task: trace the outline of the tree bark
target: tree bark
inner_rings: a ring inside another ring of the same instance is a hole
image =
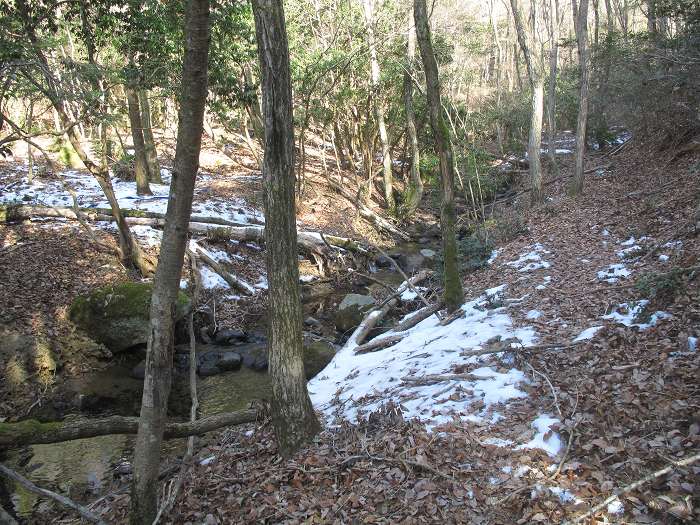
[[[158,476],[161,446],[166,420],[167,405],[171,384],[175,308],[187,239],[187,228],[191,211],[195,180],[199,165],[205,103],[207,94],[207,69],[210,32],[209,21],[209,0],[189,0],[186,9],[184,53],[177,141],[174,167],[159,260],[155,278],[150,314],[151,324],[147,352],[142,403],[134,455],[134,478],[132,488],[130,519],[131,524],[151,524],[157,514]]]
[[[253,9],[262,82],[261,86],[265,144],[263,166],[265,211],[267,220],[265,227],[269,306],[269,371],[272,387],[272,420],[281,456],[288,457],[319,432],[320,426],[308,394],[302,358],[302,314],[299,291],[296,220],[294,164],[294,136],[292,106],[292,96],[287,35],[282,0],[253,0]]]
[[[555,176],[559,175],[558,165],[556,161],[556,148],[555,144],[556,132],[556,91],[558,60],[559,18],[559,5],[558,0],[549,0],[549,33],[551,42],[551,46],[549,60],[549,81],[547,89],[547,128],[548,156]]]
[[[575,15],[574,22],[577,40],[580,71],[580,85],[579,108],[577,121],[575,167],[574,176],[570,189],[571,193],[576,196],[583,191],[584,179],[584,157],[586,146],[587,120],[588,116],[589,80],[587,28],[588,0],[581,0],[578,9],[576,9],[577,0],[572,0]]]
[[[138,97],[141,114],[141,120],[143,131],[143,135],[145,150],[146,161],[148,170],[148,177],[150,182],[162,184],[162,180],[155,142],[153,132],[150,104],[148,97],[148,91],[141,88],[138,92]]]
[[[517,0],[510,0],[518,41],[525,59],[529,81],[532,91],[532,103],[531,120],[528,145],[529,169],[532,188],[531,195],[532,204],[536,205],[543,202],[544,196],[542,189],[542,178],[540,154],[541,150],[541,138],[543,114],[544,80],[544,66],[542,58],[541,46],[537,40],[538,15],[536,2],[532,2],[531,11],[528,17],[529,25],[525,26],[524,17]]]
[[[443,116],[440,95],[440,84],[437,63],[433,50],[425,0],[414,0],[414,14],[417,36],[426,78],[426,93],[436,152],[439,158],[442,190],[441,220],[444,266],[443,276],[444,282],[444,303],[450,313],[460,307],[465,299],[459,272],[455,226],[456,218],[454,202],[454,165],[452,148],[449,132]]]
[[[407,137],[411,158],[409,181],[405,199],[406,216],[412,215],[419,206],[422,199],[424,189],[419,167],[420,157],[415,119],[415,114],[413,104],[413,73],[415,69],[416,33],[412,13],[408,20],[408,27],[406,71],[404,73],[404,103],[406,118]]]
[[[45,444],[69,441],[105,435],[126,434],[137,434],[140,419],[136,417],[110,416],[110,417],[72,421],[42,422],[35,420],[27,420],[15,423],[0,423],[0,449],[13,449],[35,444]],[[163,436],[166,440],[202,434],[222,427],[236,425],[256,421],[256,410],[244,410],[230,413],[222,413],[203,418],[193,422],[175,423],[166,423]]]
[[[149,185],[149,178],[143,133],[143,125],[141,119],[141,113],[139,105],[139,99],[136,88],[126,84],[125,89],[127,100],[129,118],[134,147],[134,154],[135,176],[138,195],[148,195],[152,194]]]
[[[395,202],[393,192],[393,181],[392,164],[389,141],[384,116],[384,110],[380,96],[380,69],[376,47],[376,41],[374,31],[374,0],[363,0],[363,7],[366,30],[370,55],[370,78],[371,96],[378,127],[380,141],[382,149],[382,159],[385,201],[389,210],[394,210],[395,206]]]

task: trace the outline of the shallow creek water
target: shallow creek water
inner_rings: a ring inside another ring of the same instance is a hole
[[[134,444],[134,436],[110,435],[61,443],[31,446],[28,451],[11,451],[5,461],[8,466],[17,470],[38,485],[64,493],[78,502],[89,502],[122,485],[126,479],[120,472],[129,466]],[[134,357],[69,382],[65,387],[70,391],[88,393],[102,401],[87,412],[89,416],[112,414],[137,415],[140,405],[142,381],[131,377],[130,370],[140,358]],[[270,397],[270,383],[266,372],[257,372],[242,366],[240,370],[198,379],[199,416],[204,417],[221,412],[247,408],[253,401]],[[7,486],[4,491],[0,484],[0,499],[8,499],[17,515],[31,523],[33,517],[54,505],[19,486]],[[339,290],[304,304],[305,315],[314,315],[322,311],[331,311],[348,291],[367,292],[367,287],[360,290]],[[175,374],[172,396],[181,398],[171,410],[185,418],[189,412],[187,374]],[[410,272],[422,264],[421,246],[414,244],[401,245],[402,265]],[[403,280],[399,274],[391,269],[379,269],[372,275],[393,288]],[[163,457],[176,457],[184,451],[185,439],[164,442]],[[380,286],[375,283],[368,288]]]

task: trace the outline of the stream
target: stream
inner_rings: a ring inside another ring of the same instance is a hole
[[[87,503],[128,483],[135,436],[109,435],[53,444],[35,445],[22,450],[14,450],[7,453],[5,463],[38,485],[63,493],[77,502]],[[132,369],[141,359],[141,355],[125,355],[106,368],[68,380],[64,388],[89,400],[82,404],[80,412],[65,417],[92,417],[116,414],[138,416],[141,398],[142,380],[132,377]],[[252,401],[271,397],[268,373],[243,366],[238,370],[198,378],[199,417],[248,408]],[[320,319],[325,333],[335,333],[331,316],[346,293],[367,293],[382,285],[367,283],[347,290],[332,290],[303,300],[304,316]],[[17,485],[3,485],[0,480],[0,502],[7,508],[12,508],[18,517],[30,521],[32,517],[48,512],[54,504]],[[434,252],[427,258],[421,252],[426,246],[407,242],[391,251],[408,274],[429,263]],[[185,419],[189,413],[189,391],[187,373],[174,374],[169,414]],[[373,270],[371,277],[394,289],[403,279],[389,264],[378,264]],[[183,453],[186,439],[164,441],[163,458],[173,458]],[[259,347],[261,343],[250,343],[237,347],[221,347],[222,350],[244,350],[248,347]],[[210,349],[210,345],[198,345],[198,351]],[[206,434],[200,441],[200,445],[206,444]],[[343,340],[337,334],[336,344]],[[265,327],[257,327],[258,332],[263,332]]]

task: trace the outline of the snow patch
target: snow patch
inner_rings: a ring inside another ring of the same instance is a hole
[[[418,418],[430,427],[451,421],[455,417],[476,421],[488,420],[488,407],[528,395],[517,386],[528,379],[517,369],[500,371],[484,366],[471,371],[471,378],[430,383],[401,380],[406,377],[415,379],[434,374],[450,374],[454,366],[479,362],[478,358],[461,356],[460,351],[478,348],[494,337],[516,337],[526,346],[533,344],[536,335],[531,327],[514,327],[504,308],[489,310],[484,307],[488,301],[482,298],[466,302],[462,307],[465,315],[446,326],[440,326],[437,316],[431,316],[406,332],[407,336],[391,348],[359,355],[354,354],[355,345],[350,344],[339,351],[324,371],[309,382],[308,386],[313,404],[329,418],[336,416],[352,421],[371,413],[390,401],[400,405],[405,419]],[[501,292],[506,286],[499,286],[486,291],[486,295],[491,296]],[[470,406],[478,400],[480,407],[477,411]]]
[[[519,272],[528,272],[543,268],[549,268],[552,264],[542,259],[542,254],[550,254],[551,252],[545,249],[540,243],[536,243],[531,247],[531,251],[520,256],[517,260],[505,263],[507,265],[518,269]]]
[[[586,340],[592,339],[599,330],[603,328],[602,326],[592,326],[582,331],[572,342],[578,342]]]
[[[598,278],[605,281],[609,283],[615,283],[619,281],[619,278],[625,278],[632,274],[631,270],[627,269],[624,264],[619,263],[617,264],[612,264],[606,269],[597,272]]]
[[[635,303],[621,303],[609,314],[601,318],[611,320],[629,327],[636,327],[641,330],[645,330],[656,325],[659,320],[671,318],[671,314],[661,311],[657,311],[651,315],[648,322],[644,323],[634,323],[649,302],[648,300],[641,300]]]
[[[561,439],[557,433],[551,430],[551,427],[560,421],[546,414],[542,414],[533,421],[532,425],[537,431],[537,433],[530,442],[518,446],[517,449],[534,448],[539,448],[545,451],[551,456],[556,456],[562,447]]]

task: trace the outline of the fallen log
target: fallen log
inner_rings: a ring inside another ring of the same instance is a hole
[[[18,483],[29,491],[54,500],[65,506],[75,510],[81,516],[88,521],[102,525],[106,525],[104,521],[86,508],[74,502],[68,498],[62,495],[46,489],[39,487],[16,472],[0,464],[0,475],[4,476]],[[12,520],[11,523],[16,521]],[[2,517],[1,512],[0,517]]]
[[[218,231],[222,235],[241,242],[253,242],[262,244],[265,240],[264,226],[237,223],[214,217],[205,217],[193,215],[187,229],[192,233],[205,235],[213,231]],[[331,248],[342,249],[367,256],[373,253],[373,249],[351,239],[337,236],[321,234],[316,232],[300,231],[298,235],[298,243],[301,249],[309,253],[313,253],[327,257],[331,255]],[[0,223],[6,223],[39,218],[64,218],[72,220],[78,220],[75,211],[69,207],[29,206],[31,205],[0,205]],[[160,214],[138,210],[123,210],[125,217],[125,221],[131,225],[143,225],[161,228],[165,225],[164,215]],[[100,208],[81,208],[80,212],[91,220],[114,221],[114,217],[107,214],[110,209]]]
[[[415,383],[421,385],[433,384],[438,382],[455,381],[462,381],[467,380],[472,381],[488,379],[493,379],[494,376],[488,375],[481,376],[468,373],[462,374],[449,374],[439,375],[435,374],[422,376],[406,376],[401,378],[401,381],[408,383]]]
[[[0,205],[0,223],[19,221],[45,217],[60,217],[77,220],[78,218],[73,207],[30,205],[20,204],[16,205]],[[191,215],[190,221],[194,222],[227,226],[246,226],[247,224],[228,220],[220,217],[212,217],[200,215]],[[121,210],[124,217],[129,218],[158,219],[164,220],[166,214],[143,210],[123,208]],[[92,218],[99,216],[99,220],[107,220],[114,221],[111,209],[100,207],[81,207],[78,211]],[[252,218],[254,224],[259,225],[265,224],[256,218]]]
[[[110,416],[103,418],[51,422],[43,423],[33,419],[14,423],[0,423],[0,449],[16,448],[34,444],[44,444],[61,442],[112,434],[137,434],[139,417]],[[222,427],[238,425],[256,421],[258,411],[252,410],[223,413],[214,415],[193,422],[167,423],[165,427],[164,438],[171,439],[203,434]]]
[[[393,295],[388,298],[380,305],[369,312],[347,341],[341,351],[350,348],[358,346],[363,342],[367,335],[376,324],[387,315],[390,310],[398,303],[398,296],[402,294],[409,287],[408,283],[404,282],[399,287]],[[434,272],[427,270],[423,270],[410,279],[410,284],[415,285],[430,276]]]
[[[250,296],[254,295],[256,291],[255,288],[244,280],[236,276],[229,272],[221,265],[204,249],[192,241],[191,241],[194,246],[194,253],[215,272],[223,278],[232,288],[237,290],[246,295]]]
[[[358,346],[355,350],[355,354],[362,354],[377,351],[393,345],[401,341],[408,335],[407,331],[422,321],[439,311],[441,304],[437,304],[422,308],[393,328],[391,334],[378,337],[367,343]]]
[[[419,310],[412,315],[401,322],[392,330],[395,332],[402,332],[411,328],[429,317],[440,310],[442,307],[442,303],[439,303],[423,308]]]

